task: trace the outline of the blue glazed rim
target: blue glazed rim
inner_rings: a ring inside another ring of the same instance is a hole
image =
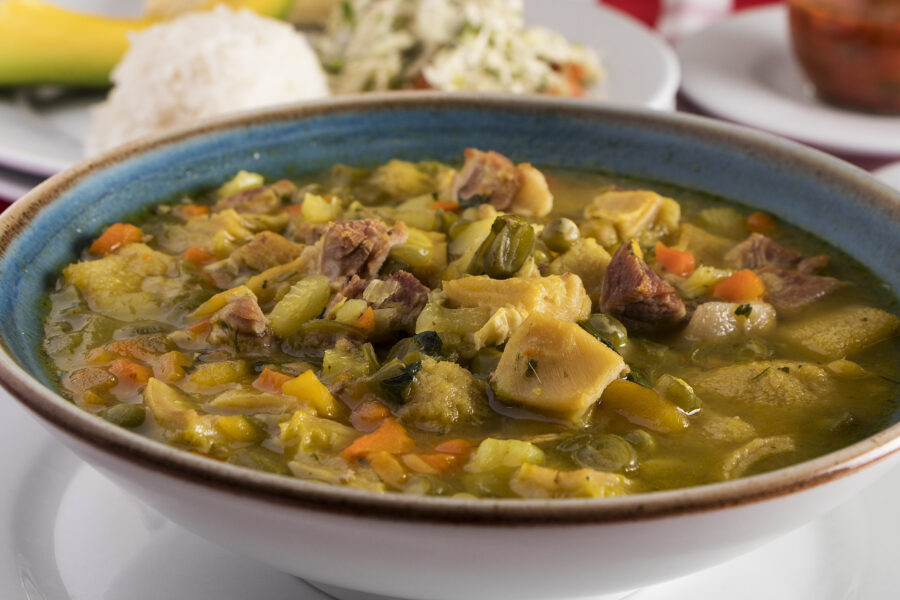
[[[840,478],[885,458],[900,449],[900,423],[853,445],[792,467],[736,481],[604,500],[462,500],[371,493],[261,473],[204,459],[133,434],[85,412],[55,393],[39,359],[41,298],[52,279],[105,224],[133,216],[150,205],[183,192],[212,187],[240,168],[258,170],[274,178],[327,168],[333,163],[376,164],[390,158],[457,160],[465,146],[490,148],[538,165],[611,172],[676,185],[735,200],[772,213],[826,239],[872,269],[896,295],[900,292],[900,274],[893,261],[900,248],[900,195],[861,170],[821,152],[770,135],[699,117],[596,105],[571,100],[415,92],[372,95],[281,107],[222,119],[122,147],[78,165],[48,180],[0,215],[0,312],[8,316],[0,323],[0,383],[42,420],[100,451],[126,457],[136,465],[222,492],[307,509],[398,520],[493,525],[540,525],[641,520],[737,506],[804,490]]]

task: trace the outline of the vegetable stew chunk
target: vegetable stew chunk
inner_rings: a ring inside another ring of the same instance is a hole
[[[506,157],[494,151],[485,152],[468,147],[465,151],[465,163],[452,182],[451,197],[464,205],[488,203],[501,210],[507,209],[515,198],[522,183],[522,175],[513,163]]]
[[[674,288],[664,280],[644,262],[641,251],[636,242],[632,241],[621,245],[615,253],[607,269],[603,282],[600,303],[601,310],[618,318],[631,330],[638,332],[661,331],[671,329],[682,322],[686,315],[686,307]]]
[[[802,253],[794,249],[780,245],[769,237],[758,233],[752,233],[749,237],[727,253],[725,257],[730,266],[737,269],[756,269],[769,266],[784,269],[795,269],[799,271],[808,273],[826,266],[829,260],[828,255],[819,255],[805,259]]]
[[[704,398],[732,403],[762,406],[773,408],[810,407],[823,405],[828,402],[828,398],[838,392],[836,380],[823,367],[808,362],[779,360],[750,362],[721,367],[713,370],[686,376],[698,394]]]
[[[500,398],[559,418],[577,422],[611,382],[621,376],[627,369],[622,357],[575,323],[560,320],[535,312],[513,334],[508,341],[492,378],[495,390]]]
[[[775,327],[776,321],[775,311],[771,305],[763,302],[752,302],[744,304],[725,302],[707,302],[696,308],[683,334],[686,339],[693,342],[719,342],[739,340],[750,335],[760,335],[769,332]]]
[[[335,222],[329,226],[322,239],[322,248],[320,260],[320,272],[334,281],[340,281],[356,274],[365,279],[374,277],[384,263],[392,246],[404,242],[407,238],[406,227],[401,223],[389,229],[381,221],[374,219]]]
[[[900,330],[900,320],[897,316],[875,308],[857,305],[844,307],[822,314],[817,314],[787,323],[780,328],[780,335],[786,342],[817,358],[831,360],[853,355],[867,348],[897,335]]]
[[[476,424],[484,420],[489,410],[482,382],[477,381],[469,371],[452,362],[446,361],[437,361],[429,358],[423,361],[422,366],[407,390],[405,403],[398,412],[401,422],[423,430],[445,433],[459,425]]]
[[[761,268],[756,272],[765,285],[766,291],[766,298],[775,308],[778,312],[787,315],[795,313],[815,301],[828,295],[842,286],[841,282],[835,278],[805,273],[798,270],[788,270],[777,267],[770,266]]]

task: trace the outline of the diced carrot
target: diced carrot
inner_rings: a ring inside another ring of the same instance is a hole
[[[580,97],[584,95],[585,91],[583,86],[584,78],[584,71],[581,66],[575,63],[567,63],[561,66],[561,72],[566,79],[570,87],[570,94],[573,96]]]
[[[424,459],[424,455],[416,454],[405,454],[400,457],[403,464],[408,468],[416,473],[429,474],[434,475],[439,473],[439,469],[433,466]]]
[[[415,450],[415,443],[409,436],[404,427],[393,418],[386,418],[375,431],[358,438],[340,454],[346,460],[355,460],[379,451],[383,451],[393,454],[402,454],[409,453]]]
[[[208,264],[216,261],[217,260],[215,256],[199,248],[191,246],[183,252],[183,258],[187,261],[198,266]]]
[[[373,331],[375,324],[374,312],[371,306],[368,306],[358,318],[353,323],[354,326],[365,331]]]
[[[777,228],[776,222],[772,217],[765,213],[757,211],[747,217],[746,222],[747,226],[751,231],[764,234],[773,234]]]
[[[293,378],[289,375],[285,374],[265,367],[258,377],[253,381],[252,386],[262,391],[273,393],[281,393],[282,385]]]
[[[136,226],[130,224],[120,223],[115,223],[107,228],[91,245],[89,251],[93,254],[102,256],[108,254],[125,245],[136,242],[140,242],[143,237],[143,232]]]
[[[463,439],[453,439],[442,442],[435,446],[434,450],[437,452],[463,456],[468,456],[470,453],[472,448],[471,443]]]
[[[194,204],[183,204],[175,207],[175,210],[178,215],[185,219],[205,215],[210,213],[210,208],[209,206]]]
[[[302,203],[290,204],[284,207],[283,211],[293,218],[298,216],[302,214],[302,208],[303,204]]]
[[[670,273],[681,276],[687,276],[694,272],[695,266],[695,259],[692,253],[668,247],[658,241],[655,248],[656,260],[660,264]]]
[[[186,374],[184,367],[190,366],[193,362],[188,356],[178,351],[171,351],[157,357],[152,363],[154,377],[164,382],[171,382],[180,380],[184,378]]]
[[[407,473],[405,468],[395,456],[388,452],[384,451],[379,451],[368,455],[369,464],[378,476],[387,483],[395,487],[400,487],[407,479]]]
[[[370,399],[362,402],[353,410],[350,416],[350,422],[358,430],[368,432],[374,430],[385,419],[391,416],[390,409],[384,404],[378,400]]]
[[[147,383],[151,375],[151,370],[147,367],[123,358],[113,361],[109,366],[109,371],[118,378],[119,383],[135,387],[142,387]]]
[[[198,337],[200,337],[208,333],[211,328],[211,325],[209,319],[205,319],[190,325],[186,328],[188,332]]]
[[[731,302],[746,302],[757,300],[763,296],[766,290],[764,282],[751,270],[745,269],[735,273],[731,276],[715,285],[712,296]]]
[[[457,201],[451,201],[436,201],[431,204],[431,209],[439,209],[443,210],[447,212],[453,212],[457,211],[460,207],[460,203]]]
[[[429,453],[417,455],[420,459],[438,472],[446,471],[465,463],[466,458],[460,455],[444,453]]]

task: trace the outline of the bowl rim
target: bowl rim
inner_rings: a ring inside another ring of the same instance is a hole
[[[366,491],[259,472],[198,456],[127,431],[81,409],[35,380],[16,362],[4,340],[0,339],[0,385],[53,429],[105,454],[180,481],[262,502],[293,508],[366,518],[465,525],[518,526],[569,525],[591,523],[621,523],[693,514],[746,505],[797,493],[847,476],[885,459],[900,450],[900,422],[845,448],[792,466],[732,481],[606,499],[470,499],[431,497]],[[773,135],[695,115],[666,113],[566,99],[485,94],[446,94],[434,92],[390,93],[351,96],[272,107],[213,119],[161,135],[141,139],[83,161],[41,183],[0,215],[0,256],[7,251],[11,242],[45,207],[61,198],[67,189],[100,171],[145,153],[222,130],[359,111],[394,111],[448,108],[480,110],[484,108],[525,113],[563,113],[570,118],[610,118],[686,135],[701,142],[705,139],[724,140],[737,147],[767,153],[821,178],[823,170],[845,185],[866,187],[870,206],[900,222],[900,196],[862,170],[822,152]]]

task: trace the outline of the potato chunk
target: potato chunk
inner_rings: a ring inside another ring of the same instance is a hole
[[[733,365],[685,376],[700,396],[708,400],[716,400],[742,404],[783,408],[820,406],[838,393],[836,380],[826,370],[816,364],[798,361],[776,360],[772,361],[760,361]]]
[[[528,163],[522,163],[516,166],[521,178],[521,185],[512,200],[510,206],[510,211],[516,214],[527,217],[543,217],[550,213],[553,207],[553,197],[543,173]]]
[[[577,275],[582,281],[588,295],[595,299],[601,294],[602,282],[605,271],[611,260],[611,255],[592,238],[584,238],[579,240],[568,250],[552,261],[550,265],[550,273],[561,275],[571,273]]]
[[[631,483],[629,479],[614,473],[602,472],[587,468],[570,471],[561,471],[532,464],[523,464],[510,481],[510,489],[520,496],[526,498],[591,498],[621,496],[626,494]]]
[[[831,360],[852,355],[870,346],[895,336],[900,328],[900,319],[896,316],[876,308],[861,306],[846,306],[823,315],[819,314],[784,324],[780,329],[783,340],[818,358]]]
[[[510,337],[492,379],[495,391],[505,400],[567,420],[578,421],[584,413],[600,396],[605,387],[627,370],[624,361],[620,355],[599,341],[575,323],[556,319],[535,311]]]
[[[78,288],[92,310],[125,321],[151,318],[159,312],[160,306],[170,299],[168,287],[156,286],[164,294],[145,290],[144,283],[150,278],[161,278],[168,273],[174,262],[168,255],[156,251],[141,243],[132,243],[101,259],[76,263],[66,267],[63,272],[66,279]]]
[[[767,333],[775,326],[776,316],[774,308],[769,304],[762,302],[752,302],[745,304],[725,302],[708,302],[698,306],[684,332],[685,339],[694,342],[724,342],[738,340],[751,335],[759,335]]]
[[[468,423],[477,423],[482,420],[489,410],[482,386],[469,371],[453,362],[425,359],[420,370],[406,392],[407,401],[397,414],[402,422],[428,431],[447,432],[457,425]]]
[[[543,277],[525,278],[512,277],[504,280],[492,279],[485,276],[469,277],[444,282],[443,291],[450,304],[455,307],[468,307],[485,306],[495,310],[509,305],[526,314],[537,312],[563,320],[574,320],[584,315],[586,293],[579,277],[569,274]]]
[[[613,223],[621,239],[626,239],[638,236],[642,231],[651,227],[656,220],[663,202],[663,197],[655,192],[647,190],[614,190],[598,195],[589,206],[585,208],[584,214],[586,218],[595,219],[603,219]]]

